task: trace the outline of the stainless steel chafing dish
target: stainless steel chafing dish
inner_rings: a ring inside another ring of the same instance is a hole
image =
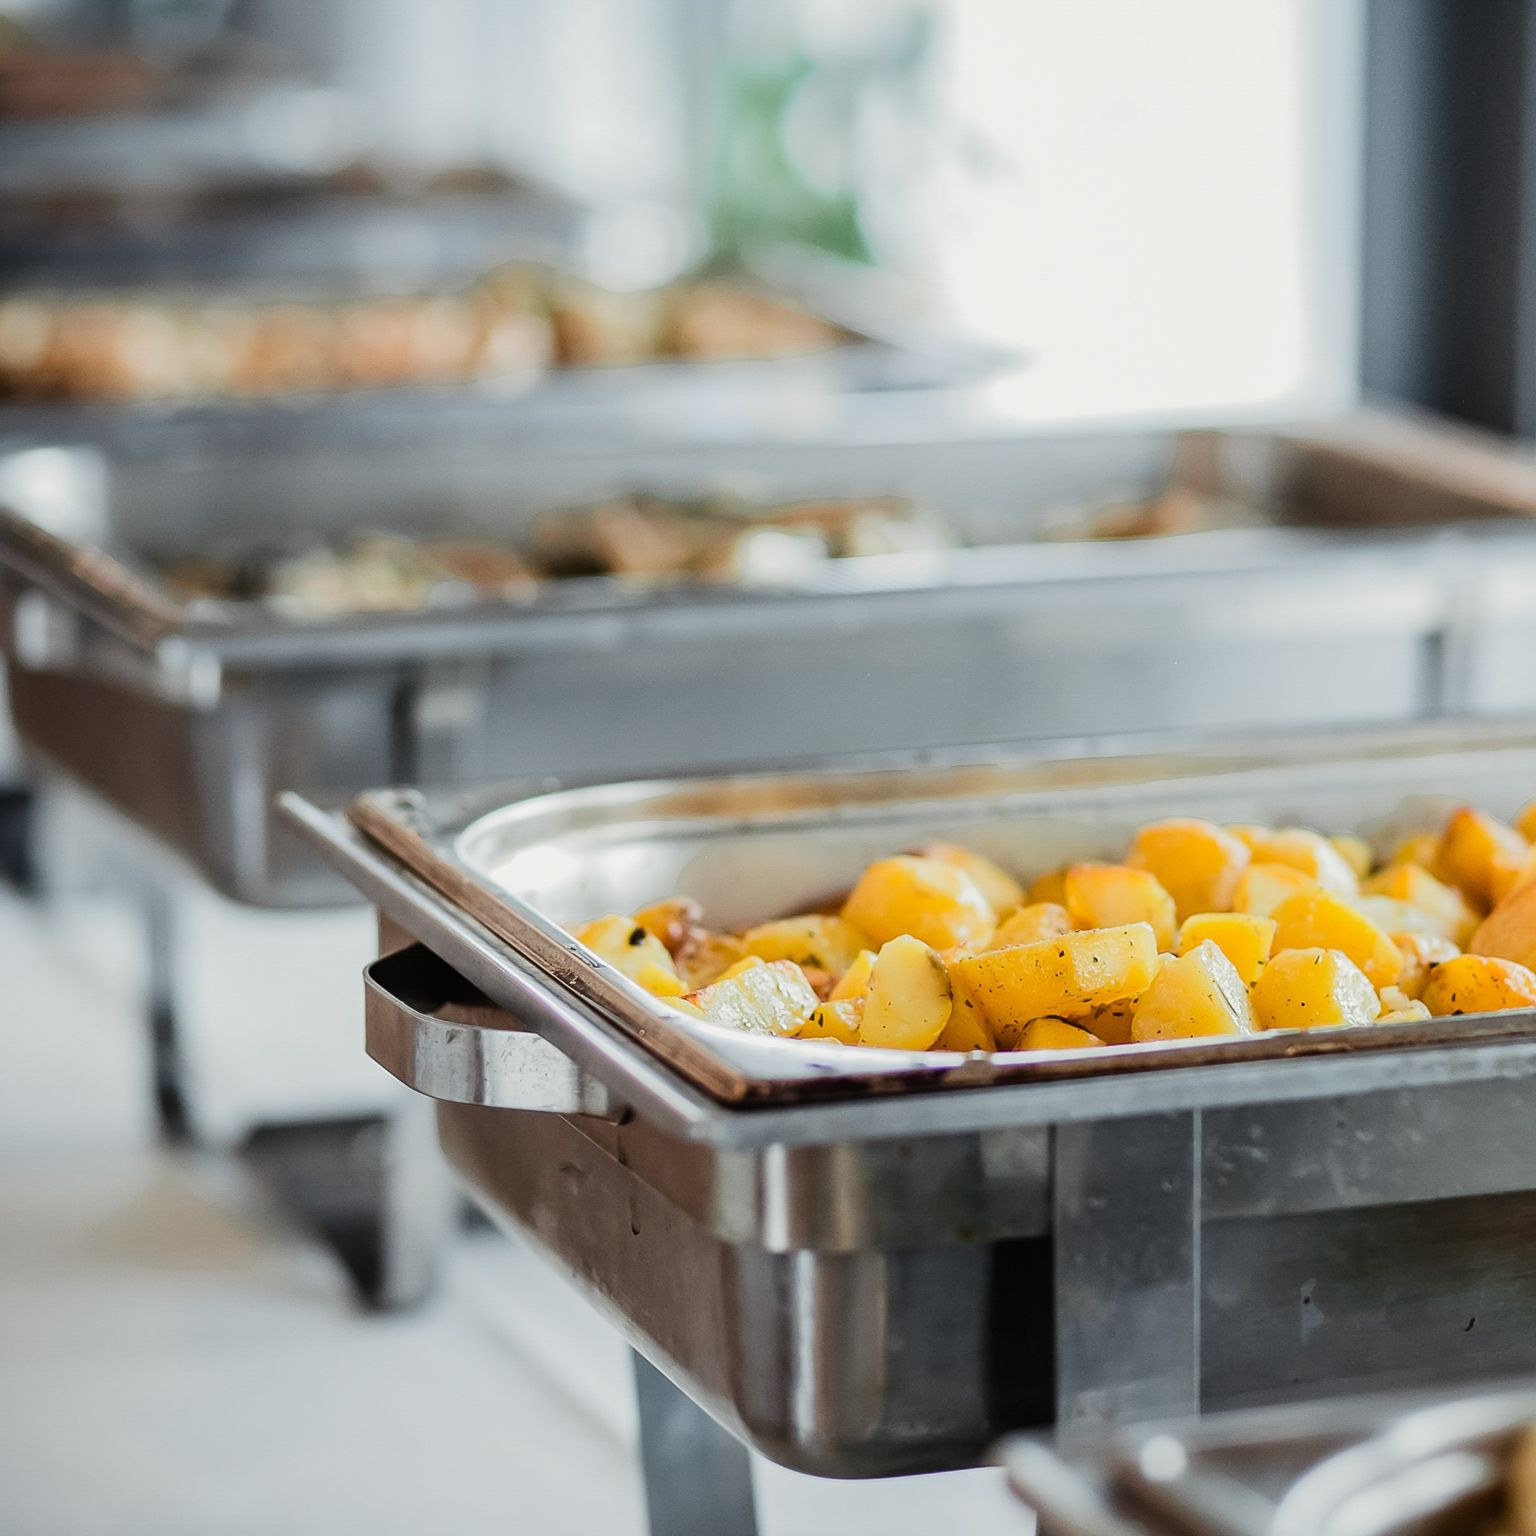
[[[202,455],[162,456],[155,442],[93,454],[38,448],[0,463],[0,497],[19,509],[0,520],[0,588],[13,717],[23,742],[190,858],[221,891],[279,905],[335,900],[341,889],[270,818],[273,793],[291,787],[334,798],[378,782],[466,783],[504,773],[636,774],[685,762],[703,767],[845,750],[926,747],[1007,736],[1393,719],[1479,706],[1535,703],[1523,644],[1503,647],[1510,608],[1482,603],[1483,587],[1536,577],[1536,539],[1495,519],[1536,508],[1536,469],[1512,453],[1445,429],[1362,416],[1310,432],[1045,437],[945,445],[660,448],[594,453],[371,433],[284,443],[218,438]],[[794,586],[768,591],[677,588],[640,593],[613,581],[552,586],[535,601],[295,624],[270,613],[196,617],[133,567],[237,527],[495,529],[510,537],[539,509],[637,486],[673,493],[743,483],[766,497],[897,491],[928,505],[976,547],[927,556],[832,562]],[[1256,526],[1130,544],[1032,543],[1055,509],[1153,494],[1172,479],[1314,526]],[[1370,525],[1438,522],[1462,528],[1384,532]]]
[[[1518,1012],[1402,1028],[1362,1028],[1092,1053],[906,1056],[743,1037],[647,1004],[557,926],[680,891],[725,925],[790,909],[842,885],[875,853],[936,838],[958,838],[1028,870],[1113,850],[1136,822],[1174,813],[1366,830],[1386,840],[1443,814],[1453,795],[1508,813],[1536,785],[1536,733],[1515,727],[1235,741],[1194,753],[929,764],[444,795],[397,791],[366,796],[345,815],[287,802],[312,841],[382,912],[386,955],[367,974],[368,1048],[390,1071],[438,1100],[439,1136],[450,1160],[491,1213],[526,1232],[623,1329],[639,1351],[734,1434],[784,1464],[836,1477],[966,1466],[1009,1428],[1056,1424],[1067,1434],[1194,1412],[1536,1366],[1528,1232],[1536,1207],[1536,1013]]]
[[[1005,1445],[998,1455],[1015,1490],[1039,1515],[1041,1536],[1493,1536],[1516,1529],[1506,1519],[1511,1453],[1536,1422],[1536,1390],[1525,1382],[1443,1398],[1410,1393],[1217,1416],[1204,1421],[1149,1425],[1073,1454],[1022,1437]]]

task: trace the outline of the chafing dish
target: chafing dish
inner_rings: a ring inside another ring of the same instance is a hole
[[[366,978],[369,1050],[398,1077],[438,1099],[439,1137],[450,1160],[491,1213],[523,1230],[622,1327],[635,1347],[735,1434],[779,1462],[830,1476],[866,1476],[968,1465],[1007,1429],[1056,1423],[1068,1435],[1191,1412],[1536,1366],[1535,1296],[1525,1235],[1536,1208],[1536,1013],[1080,1054],[900,1055],[743,1037],[645,1002],[565,935],[558,924],[681,891],[728,923],[788,909],[842,885],[874,851],[952,837],[1031,870],[1115,846],[1137,821],[1173,813],[1360,829],[1385,839],[1441,816],[1453,795],[1509,812],[1536,783],[1536,734],[1510,727],[1236,740],[1188,754],[1029,757],[571,787],[366,795],[345,816],[287,797],[294,820],[385,917],[385,951]]]
[[[1506,1519],[1510,1454],[1536,1423],[1536,1388],[1520,1382],[1446,1398],[1410,1393],[1218,1416],[1202,1421],[1144,1426],[1073,1455],[1022,1437],[998,1452],[1013,1487],[1039,1518],[1041,1536],[1444,1536],[1493,1536],[1515,1529]]]
[[[0,520],[4,629],[13,716],[25,745],[155,833],[236,898],[274,905],[336,900],[341,888],[271,822],[271,796],[290,786],[333,799],[377,782],[466,783],[504,773],[636,774],[685,762],[702,767],[862,748],[928,747],[1008,736],[1409,718],[1460,707],[1489,651],[1476,591],[1489,564],[1511,578],[1536,545],[1498,522],[1473,533],[1479,515],[1536,508],[1536,473],[1522,459],[1451,432],[1360,419],[1309,432],[1055,437],[881,449],[708,447],[592,452],[370,434],[268,447],[221,440],[200,458],[33,449],[0,465],[0,496],[19,511]],[[602,580],[551,587],[534,600],[296,624],[270,612],[196,616],[140,572],[162,554],[195,550],[228,528],[495,530],[514,537],[538,510],[636,486],[682,495],[724,483],[768,497],[898,492],[924,504],[977,548],[833,563],[778,589],[633,588]],[[1237,528],[1130,544],[1035,543],[1055,509],[1154,494],[1173,478],[1315,526]],[[1439,517],[1469,531],[1376,533],[1365,524]]]

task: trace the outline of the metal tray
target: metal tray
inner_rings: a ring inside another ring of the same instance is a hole
[[[942,833],[1034,865],[1113,840],[1128,821],[1175,812],[1344,826],[1411,822],[1459,794],[1507,811],[1536,781],[1536,736],[1517,729],[1232,742],[1195,755],[994,762],[551,791],[485,819],[485,798],[365,801],[352,820],[288,798],[294,819],[386,918],[386,957],[368,975],[368,1046],[393,1073],[438,1099],[439,1135],[450,1160],[492,1214],[525,1230],[624,1330],[633,1344],[734,1433],[782,1463],[836,1477],[969,1465],[1006,1429],[1054,1423],[1069,1434],[1198,1411],[1536,1367],[1536,1296],[1525,1235],[1536,1212],[1536,1013],[1514,1013],[1407,1032],[1338,1029],[1223,1046],[1029,1057],[884,1059],[769,1041],[734,1050],[717,1029],[662,1020],[559,940],[547,922],[684,890],[728,922],[769,913],[844,880],[869,854]]]
[[[1536,1421],[1536,1386],[1514,1383],[1448,1397],[1414,1393],[1323,1403],[1140,1428],[1078,1455],[1065,1455],[1040,1441],[1021,1439],[1004,1444],[998,1455],[1017,1494],[1038,1513],[1041,1536],[1482,1536],[1496,1529],[1507,1453],[1513,1436]]]
[[[1411,719],[1460,709],[1504,653],[1478,602],[1484,582],[1536,571],[1534,531],[1490,516],[1536,509],[1536,472],[1525,459],[1459,431],[1367,415],[1298,433],[1069,435],[994,442],[562,452],[482,438],[319,434],[299,444],[217,437],[198,454],[165,457],[157,439],[93,452],[35,448],[0,465],[0,497],[20,510],[0,519],[0,607],[16,728],[28,747],[155,833],[233,897],[277,906],[340,900],[342,888],[271,822],[272,795],[289,787],[334,800],[376,783],[467,784],[506,774],[559,772],[618,778],[686,763],[696,767],[1023,736]],[[767,497],[897,491],[932,506],[980,546],[939,557],[836,562],[795,590],[668,589],[640,595],[613,582],[563,584],[531,603],[297,625],[258,615],[198,621],[101,550],[149,559],[241,527],[487,528],[512,535],[536,510],[634,486],[681,494],[738,484]],[[1029,537],[1059,508],[1154,493],[1172,477],[1324,528],[1257,527],[1128,544],[1038,544]]]

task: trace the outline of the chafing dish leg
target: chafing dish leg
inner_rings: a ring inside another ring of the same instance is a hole
[[[184,1068],[176,1007],[175,918],[170,892],[157,882],[149,882],[144,891],[142,910],[146,934],[148,985],[146,1001],[152,1087],[159,1130],[165,1141],[176,1146],[194,1139],[185,1091]]]
[[[632,1354],[640,1427],[640,1446],[650,1536],[756,1536],[757,1524],[749,1454],[746,1447],[636,1352]]]
[[[435,1103],[416,1094],[407,1094],[386,1121],[377,1287],[367,1299],[381,1311],[416,1305],[428,1298],[436,1287],[442,1262],[462,1204],[441,1153],[437,1139]]]
[[[1057,1426],[1062,1439],[1086,1439],[1109,1426],[1198,1414],[1200,1369],[1200,1113],[1182,1113],[1057,1126],[1053,1137],[1055,1250]]]

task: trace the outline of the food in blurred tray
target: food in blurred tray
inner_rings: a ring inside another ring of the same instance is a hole
[[[326,393],[370,387],[458,383],[535,375],[547,369],[677,360],[773,358],[821,351],[851,340],[850,334],[793,302],[726,278],[701,278],[646,292],[611,292],[528,267],[507,267],[457,292],[323,300],[212,296],[29,293],[0,298],[0,399],[133,401]]]
[[[762,507],[722,495],[685,503],[646,495],[633,495],[547,515],[536,523],[524,550],[487,538],[410,538],[382,533],[363,534],[338,547],[200,554],[172,560],[161,568],[162,581],[181,599],[260,602],[292,617],[317,619],[349,613],[406,611],[473,598],[503,598],[529,593],[544,579],[615,575],[636,583],[681,580],[769,584],[797,579],[830,558],[940,549],[955,542],[942,522],[899,498],[841,498]]]
[[[1452,812],[1439,833],[1414,837],[1379,861],[1363,839],[1308,830],[1178,819],[1143,826],[1119,863],[1078,863],[1024,880],[972,849],[942,842],[873,862],[838,904],[769,921],[735,934],[711,931],[696,903],[675,897],[629,915],[610,914],[575,928],[574,937],[636,984],[689,1015],[756,1034],[909,1050],[1056,1051],[1333,1026],[1396,1023],[1536,1007],[1536,805],[1533,801],[1511,826],[1467,805]]]

